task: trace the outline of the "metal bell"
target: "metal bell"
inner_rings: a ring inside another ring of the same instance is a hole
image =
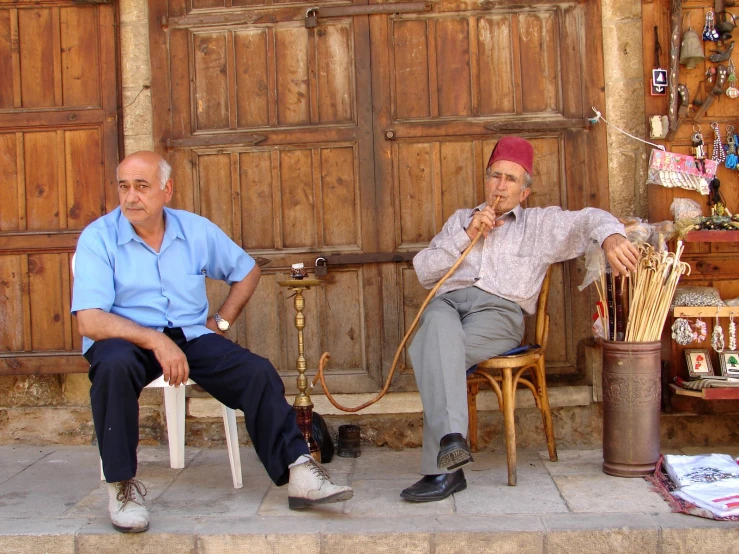
[[[695,68],[697,64],[705,60],[705,56],[701,42],[701,41],[697,33],[691,29],[689,29],[683,33],[680,56],[680,64],[685,65],[687,69],[691,69]]]

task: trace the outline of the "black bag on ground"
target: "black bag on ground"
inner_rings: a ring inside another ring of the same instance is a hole
[[[333,458],[335,449],[332,438],[326,423],[322,416],[314,411],[312,415],[312,435],[319,447],[321,455],[321,463],[329,463]]]

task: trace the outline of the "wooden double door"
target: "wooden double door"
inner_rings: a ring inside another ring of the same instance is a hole
[[[603,107],[603,78],[599,3],[546,1],[439,2],[396,5],[394,13],[368,13],[387,10],[387,5],[373,2],[282,2],[275,0],[149,0],[156,147],[173,164],[175,183],[174,205],[209,217],[255,258],[267,259],[260,286],[233,333],[239,343],[271,359],[293,389],[297,341],[291,297],[278,283],[288,277],[290,265],[301,262],[312,271],[318,257],[330,260],[324,284],[306,293],[306,359],[314,369],[322,351],[331,351],[329,385],[338,392],[376,391],[387,375],[396,347],[425,296],[407,259],[428,244],[454,210],[482,203],[484,165],[498,137],[516,132],[532,140],[536,151],[534,190],[528,205],[558,205],[571,209],[607,205],[605,129],[584,127],[593,105]],[[552,322],[548,364],[550,373],[575,371],[577,342],[590,334],[590,297],[575,290],[583,274],[574,262],[556,268],[550,301]],[[415,387],[407,358],[394,390]],[[209,287],[211,302],[218,306],[227,290],[214,282]],[[317,27],[305,27],[306,11],[317,6]]]
[[[0,0],[0,374],[85,372],[88,366],[80,355],[81,339],[69,311],[71,295],[70,258],[83,227],[117,205],[115,170],[118,159],[118,108],[116,58],[115,5],[96,1]]]

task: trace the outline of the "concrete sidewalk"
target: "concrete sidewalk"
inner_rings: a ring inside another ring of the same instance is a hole
[[[107,491],[100,479],[96,447],[42,446],[0,446],[0,553],[103,553],[107,552],[266,553],[452,553],[500,552],[521,553],[598,552],[619,553],[735,553],[739,551],[739,524],[713,521],[671,513],[666,503],[641,479],[619,479],[602,474],[600,450],[561,450],[559,463],[550,463],[545,453],[521,450],[518,457],[518,487],[506,486],[505,452],[481,452],[475,455],[476,463],[465,470],[469,489],[438,503],[414,504],[399,499],[400,490],[418,480],[420,449],[396,450],[366,447],[358,459],[337,458],[326,466],[337,483],[351,483],[355,490],[355,498],[343,503],[296,512],[287,508],[287,487],[273,487],[251,447],[241,449],[244,489],[233,489],[226,449],[186,448],[186,469],[170,470],[167,447],[141,447],[139,477],[148,488],[147,503],[151,512],[151,528],[146,534],[126,535],[113,531],[107,516]],[[739,454],[738,448],[715,448],[710,451]]]

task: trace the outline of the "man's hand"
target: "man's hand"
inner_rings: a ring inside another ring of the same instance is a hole
[[[470,224],[466,229],[467,234],[472,241],[482,229],[483,236],[486,238],[494,226],[499,226],[503,225],[503,221],[497,221],[495,211],[487,204],[483,209],[476,212]]]
[[[637,266],[639,255],[638,249],[628,240],[620,234],[614,234],[609,236],[603,241],[602,246],[606,257],[612,269],[614,275],[627,275],[628,271],[635,271]]]
[[[157,341],[152,350],[163,370],[164,380],[171,385],[178,386],[187,382],[189,375],[189,366],[184,352],[168,337],[162,333],[157,333],[159,336]]]

